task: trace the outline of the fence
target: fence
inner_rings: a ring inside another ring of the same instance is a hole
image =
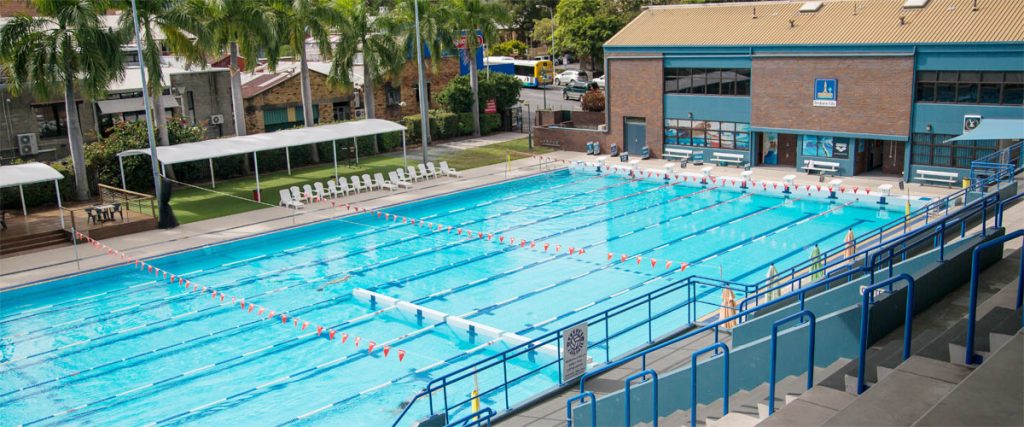
[[[113,207],[117,209],[123,209],[121,223],[131,222],[131,212],[157,218],[155,198],[151,195],[130,191],[102,184],[98,184],[101,202],[97,206],[110,207],[108,211],[111,215],[116,211]],[[63,207],[62,212],[70,216],[71,230],[84,230],[90,227],[89,221],[95,221],[96,214],[90,213],[97,207],[71,208]]]

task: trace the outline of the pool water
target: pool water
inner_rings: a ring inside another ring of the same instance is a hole
[[[563,170],[387,209],[394,214],[496,235],[492,242],[361,214],[154,259],[150,264],[195,282],[349,335],[347,342],[317,338],[314,331],[259,318],[229,301],[199,296],[129,266],[107,269],[0,294],[0,401],[2,425],[51,424],[237,423],[241,419],[261,425],[344,423],[351,426],[390,424],[412,397],[434,378],[507,349],[509,345],[394,310],[383,310],[353,296],[353,289],[366,289],[528,337],[540,336],[692,274],[750,283],[763,279],[771,262],[780,270],[806,260],[814,243],[828,249],[841,243],[848,227],[859,233],[876,228],[898,214],[867,204],[832,203],[822,199],[745,194],[734,188],[704,190],[698,186],[571,172]],[[522,400],[557,383],[557,371],[527,378],[516,387],[514,399]],[[541,354],[511,359],[508,369],[521,373],[552,358]],[[498,243],[498,235],[539,242],[533,251]],[[501,372],[480,372],[481,388],[500,384]],[[645,334],[623,337],[622,351],[646,341]],[[394,348],[386,359],[380,350],[367,354],[368,341]],[[686,272],[664,268],[662,259],[691,264]],[[618,254],[641,254],[645,262],[619,261]],[[663,333],[683,325],[664,320],[655,326]],[[428,407],[418,402],[407,421],[424,414]],[[567,246],[587,248],[584,255],[567,255]],[[485,395],[484,404],[503,405],[503,398]],[[704,299],[717,302],[717,294],[705,292]],[[657,269],[650,266],[648,258],[660,260]],[[395,349],[406,351],[400,363]],[[553,242],[546,253],[540,242]]]

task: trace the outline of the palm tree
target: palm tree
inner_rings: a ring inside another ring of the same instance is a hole
[[[452,26],[453,18],[453,10],[448,3],[419,0],[398,0],[393,16],[396,21],[397,34],[400,46],[404,46],[410,52],[408,56],[412,57],[415,51],[416,36],[415,25],[415,14],[418,6],[420,26],[420,40],[425,51],[431,52],[430,63],[432,71],[436,72],[438,63],[441,53],[454,46],[454,41],[457,36]],[[427,127],[426,136],[429,140],[429,123],[424,123]]]
[[[90,197],[84,153],[83,138],[75,96],[76,88],[87,97],[95,98],[103,94],[110,82],[123,76],[121,45],[125,38],[121,32],[104,27],[100,17],[110,5],[106,0],[34,0],[32,3],[39,15],[35,17],[16,16],[0,28],[0,65],[8,76],[12,93],[19,93],[26,84],[39,98],[50,98],[59,86],[63,89],[69,145],[72,157],[77,200],[86,200]]]
[[[186,12],[202,17],[207,34],[198,39],[199,44],[205,48],[219,51],[226,46],[229,54],[229,63],[234,125],[236,135],[241,136],[246,135],[244,110],[241,89],[241,71],[238,60],[240,55],[249,59],[245,62],[246,71],[255,68],[261,50],[265,53],[271,65],[276,64],[280,50],[276,48],[264,49],[277,46],[278,39],[275,31],[278,27],[276,23],[277,18],[273,10],[265,2],[248,0],[185,0],[182,6]],[[244,171],[249,174],[249,156],[244,156]]]
[[[204,58],[202,47],[197,41],[207,38],[204,25],[188,8],[178,6],[185,5],[176,0],[146,0],[137,2],[139,29],[142,40],[135,43],[141,43],[142,51],[141,61],[145,63],[147,74],[146,88],[153,103],[154,119],[158,132],[159,139],[158,143],[163,146],[170,145],[163,102],[163,70],[161,65],[162,47],[166,47],[190,64],[202,64]],[[119,0],[114,6],[122,11],[120,27],[134,38],[134,23],[131,0]],[[165,37],[163,41],[158,40],[160,33]],[[173,178],[173,168],[167,171]]]
[[[310,36],[316,42],[322,55],[326,57],[331,57],[331,32],[334,26],[341,23],[341,14],[331,5],[324,0],[278,0],[272,5],[278,17],[278,33],[285,44],[298,54],[300,61],[300,74],[304,124],[307,128],[314,125],[312,98],[306,48],[306,41]],[[319,153],[315,146],[312,151],[312,159],[314,163],[319,163]]]
[[[372,10],[365,0],[336,0],[336,5],[343,16],[343,23],[337,27],[339,38],[333,50],[332,65],[328,82],[337,86],[351,87],[352,83],[350,73],[357,57],[361,52],[363,65],[363,93],[366,118],[375,118],[374,84],[394,76],[401,68],[405,59],[405,51],[395,38],[399,31],[398,22],[391,13],[380,14],[378,10]],[[374,137],[374,151],[379,153],[378,139]]]
[[[483,0],[452,0],[451,5],[453,9],[452,15],[454,27],[466,32],[466,56],[470,66],[470,80],[473,98],[472,102],[473,130],[473,136],[480,136],[479,98],[478,89],[478,71],[476,65],[476,49],[481,45],[474,33],[479,32],[484,40],[497,40],[497,27],[499,22],[504,22],[509,18],[506,12],[500,4]]]

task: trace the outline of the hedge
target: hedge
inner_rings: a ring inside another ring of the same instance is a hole
[[[453,113],[445,111],[431,110],[428,115],[431,140],[440,140],[471,135],[473,127],[471,113]],[[409,129],[410,144],[421,140],[421,117],[417,115],[402,117],[401,124]],[[501,129],[501,116],[497,114],[481,114],[480,126],[482,134],[490,134]]]

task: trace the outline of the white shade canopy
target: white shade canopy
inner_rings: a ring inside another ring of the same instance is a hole
[[[62,174],[48,165],[42,163],[34,162],[30,163],[4,166],[0,166],[0,188],[10,187],[43,182],[59,180],[64,178]]]
[[[397,123],[380,119],[368,119],[311,127],[296,128],[269,133],[230,137],[168,146],[156,147],[158,160],[165,165],[230,156],[338,140],[375,135],[406,130],[405,127]],[[150,149],[133,149],[118,153],[120,157],[150,153]]]

